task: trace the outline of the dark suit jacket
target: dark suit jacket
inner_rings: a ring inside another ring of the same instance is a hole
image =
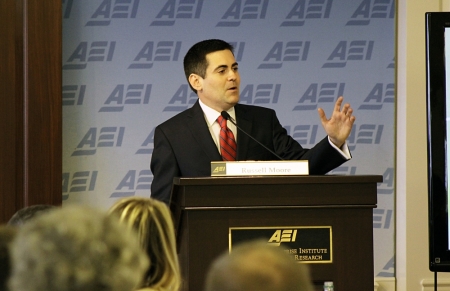
[[[151,169],[154,176],[151,186],[151,197],[169,203],[170,196],[174,177],[206,177],[211,175],[210,161],[221,161],[222,159],[217,147],[212,138],[205,119],[204,114],[197,100],[193,106],[161,124],[155,128],[154,139],[154,148],[151,161]],[[309,163],[309,171],[311,175],[324,174],[344,163],[346,159],[330,145],[327,136],[311,149],[306,149],[293,139],[281,125],[274,110],[257,106],[238,104],[235,105],[236,121],[238,126],[285,160],[292,160],[307,159]],[[278,158],[238,129],[237,146],[237,160],[278,160]]]

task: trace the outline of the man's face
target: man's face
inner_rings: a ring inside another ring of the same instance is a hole
[[[201,101],[218,112],[225,111],[234,106],[239,100],[239,94],[240,76],[238,70],[238,65],[235,58],[230,50],[222,50],[207,54],[206,58],[208,63],[208,66],[206,70],[205,78],[198,77],[198,86],[197,93]]]

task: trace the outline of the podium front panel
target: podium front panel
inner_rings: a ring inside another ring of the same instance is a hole
[[[175,181],[171,207],[175,220],[180,263],[184,282],[182,290],[202,290],[206,273],[212,261],[218,256],[229,249],[229,227],[276,227],[295,226],[299,227],[318,226],[332,226],[333,254],[332,263],[309,263],[312,280],[318,287],[325,281],[334,281],[336,290],[373,290],[373,210],[376,206],[376,183],[382,181],[381,176],[367,176],[338,179],[334,176],[308,177],[304,179],[277,179],[269,178],[223,179],[217,182],[216,178],[192,179]]]

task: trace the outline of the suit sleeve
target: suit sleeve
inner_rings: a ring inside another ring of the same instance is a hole
[[[164,132],[160,127],[156,127],[154,135],[154,149],[152,155],[150,167],[153,174],[153,180],[151,186],[151,197],[162,201],[169,205],[173,181],[174,177],[180,176],[180,171],[171,145]]]
[[[309,163],[310,175],[320,175],[325,174],[334,169],[342,164],[348,160],[339,152],[339,151],[332,147],[328,139],[328,135],[318,143],[305,154],[305,158],[308,159]]]
[[[347,161],[347,159],[343,157],[339,151],[332,147],[328,140],[328,136],[320,141],[313,147],[310,149],[304,148],[295,140],[289,135],[287,133],[286,129],[282,127],[275,113],[273,114],[273,127],[274,147],[278,155],[287,160],[308,160],[309,164],[309,173],[312,175],[320,175],[325,174]]]

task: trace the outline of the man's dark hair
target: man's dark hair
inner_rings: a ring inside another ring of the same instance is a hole
[[[226,50],[230,50],[233,54],[234,50],[232,45],[222,40],[218,39],[209,39],[197,43],[191,47],[185,55],[183,64],[184,66],[185,75],[189,85],[196,94],[198,92],[190,85],[189,80],[189,76],[193,73],[205,78],[207,68],[208,64],[206,59],[206,55],[217,51]]]
[[[17,211],[10,219],[7,224],[10,225],[16,226],[20,226],[22,225],[29,220],[36,216],[46,212],[53,209],[57,207],[58,206],[43,204],[37,204],[39,205],[34,205],[23,208]]]

